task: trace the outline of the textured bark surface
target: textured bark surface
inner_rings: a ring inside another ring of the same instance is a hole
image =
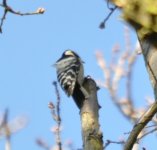
[[[148,41],[150,41],[150,39],[148,40],[142,40],[139,38],[140,43],[142,48],[142,52],[144,57],[146,67],[149,74],[150,80],[151,83],[154,90],[155,99],[157,99],[157,81],[156,83],[157,79],[157,47]],[[154,39],[152,35],[152,39],[155,40],[155,36]],[[157,44],[157,39],[156,42]]]
[[[99,106],[97,98],[97,87],[95,81],[90,78],[85,78],[85,80],[83,86],[87,91],[89,93],[89,97],[88,99],[84,99],[84,97],[79,89],[75,89],[73,97],[76,103],[80,110],[80,115],[82,131],[83,147],[84,150],[103,150],[103,145],[102,134],[100,130],[99,122],[98,118],[99,120],[98,110],[99,112]]]

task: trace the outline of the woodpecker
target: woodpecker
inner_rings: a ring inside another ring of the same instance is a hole
[[[55,64],[56,69],[57,73],[57,77],[58,81],[60,84],[62,88],[68,96],[68,97],[73,95],[74,90],[76,86],[79,88],[85,97],[86,98],[88,98],[88,94],[87,92],[82,85],[84,80],[84,72],[83,63],[84,63],[81,59],[78,54],[73,51],[68,49],[69,50],[64,51],[60,59],[57,60]]]

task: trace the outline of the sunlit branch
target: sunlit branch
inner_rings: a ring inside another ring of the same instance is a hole
[[[109,91],[111,99],[114,103],[123,116],[125,117],[132,122],[133,121],[135,122],[139,116],[142,112],[136,108],[134,106],[132,96],[132,77],[133,67],[136,61],[137,57],[137,55],[135,51],[131,51],[130,39],[129,36],[130,36],[128,31],[127,29],[125,34],[126,44],[126,50],[122,52],[120,56],[119,55],[119,47],[117,47],[117,44],[113,49],[111,59],[111,63],[107,64],[105,59],[103,56],[102,52],[98,51],[97,50],[96,56],[98,64],[103,72],[105,80],[104,85],[102,81],[99,83],[101,83],[100,86],[102,86],[106,88]],[[119,97],[118,93],[120,80],[123,78],[126,78],[126,85],[125,83],[126,89],[126,96],[123,96],[123,98]]]
[[[39,8],[35,11],[33,12],[29,12],[23,13],[19,11],[14,11],[16,10],[12,9],[13,8],[8,5],[6,0],[3,0],[3,4],[0,4],[0,6],[4,8],[4,12],[1,19],[0,26],[0,33],[2,33],[2,27],[4,23],[4,19],[5,20],[8,13],[11,13],[17,15],[23,16],[30,15],[35,15],[42,14],[46,11],[45,10],[44,8]]]

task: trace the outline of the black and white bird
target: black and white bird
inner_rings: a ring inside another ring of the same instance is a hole
[[[76,86],[79,87],[86,99],[88,97],[88,93],[87,92],[83,87],[82,85],[84,80],[84,73],[83,62],[79,56],[78,54],[71,50],[66,50],[62,55],[60,59],[59,58],[55,64],[55,65],[57,72],[57,78],[62,88],[68,96],[72,96],[75,88]]]

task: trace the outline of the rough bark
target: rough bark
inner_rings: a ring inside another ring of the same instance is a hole
[[[99,116],[98,112],[100,107],[98,103],[97,94],[97,87],[95,81],[88,77],[89,78],[85,78],[83,86],[85,88],[89,95],[89,99],[85,99],[79,88],[76,88],[74,92],[73,99],[74,97],[75,102],[80,110],[80,115],[82,131],[83,147],[84,150],[103,150],[103,145],[102,134],[100,130],[99,121]]]
[[[149,74],[150,80],[151,83],[154,90],[155,99],[157,99],[157,81],[156,83],[157,79],[157,49],[156,45],[153,44],[155,41],[157,45],[157,41],[156,37],[151,36],[151,37],[148,38],[150,39],[142,40],[139,38],[140,43],[142,48],[142,52],[144,57],[146,67]],[[150,41],[150,40],[153,42],[152,44]],[[157,37],[157,32],[156,35]],[[138,34],[138,31],[137,32]]]

